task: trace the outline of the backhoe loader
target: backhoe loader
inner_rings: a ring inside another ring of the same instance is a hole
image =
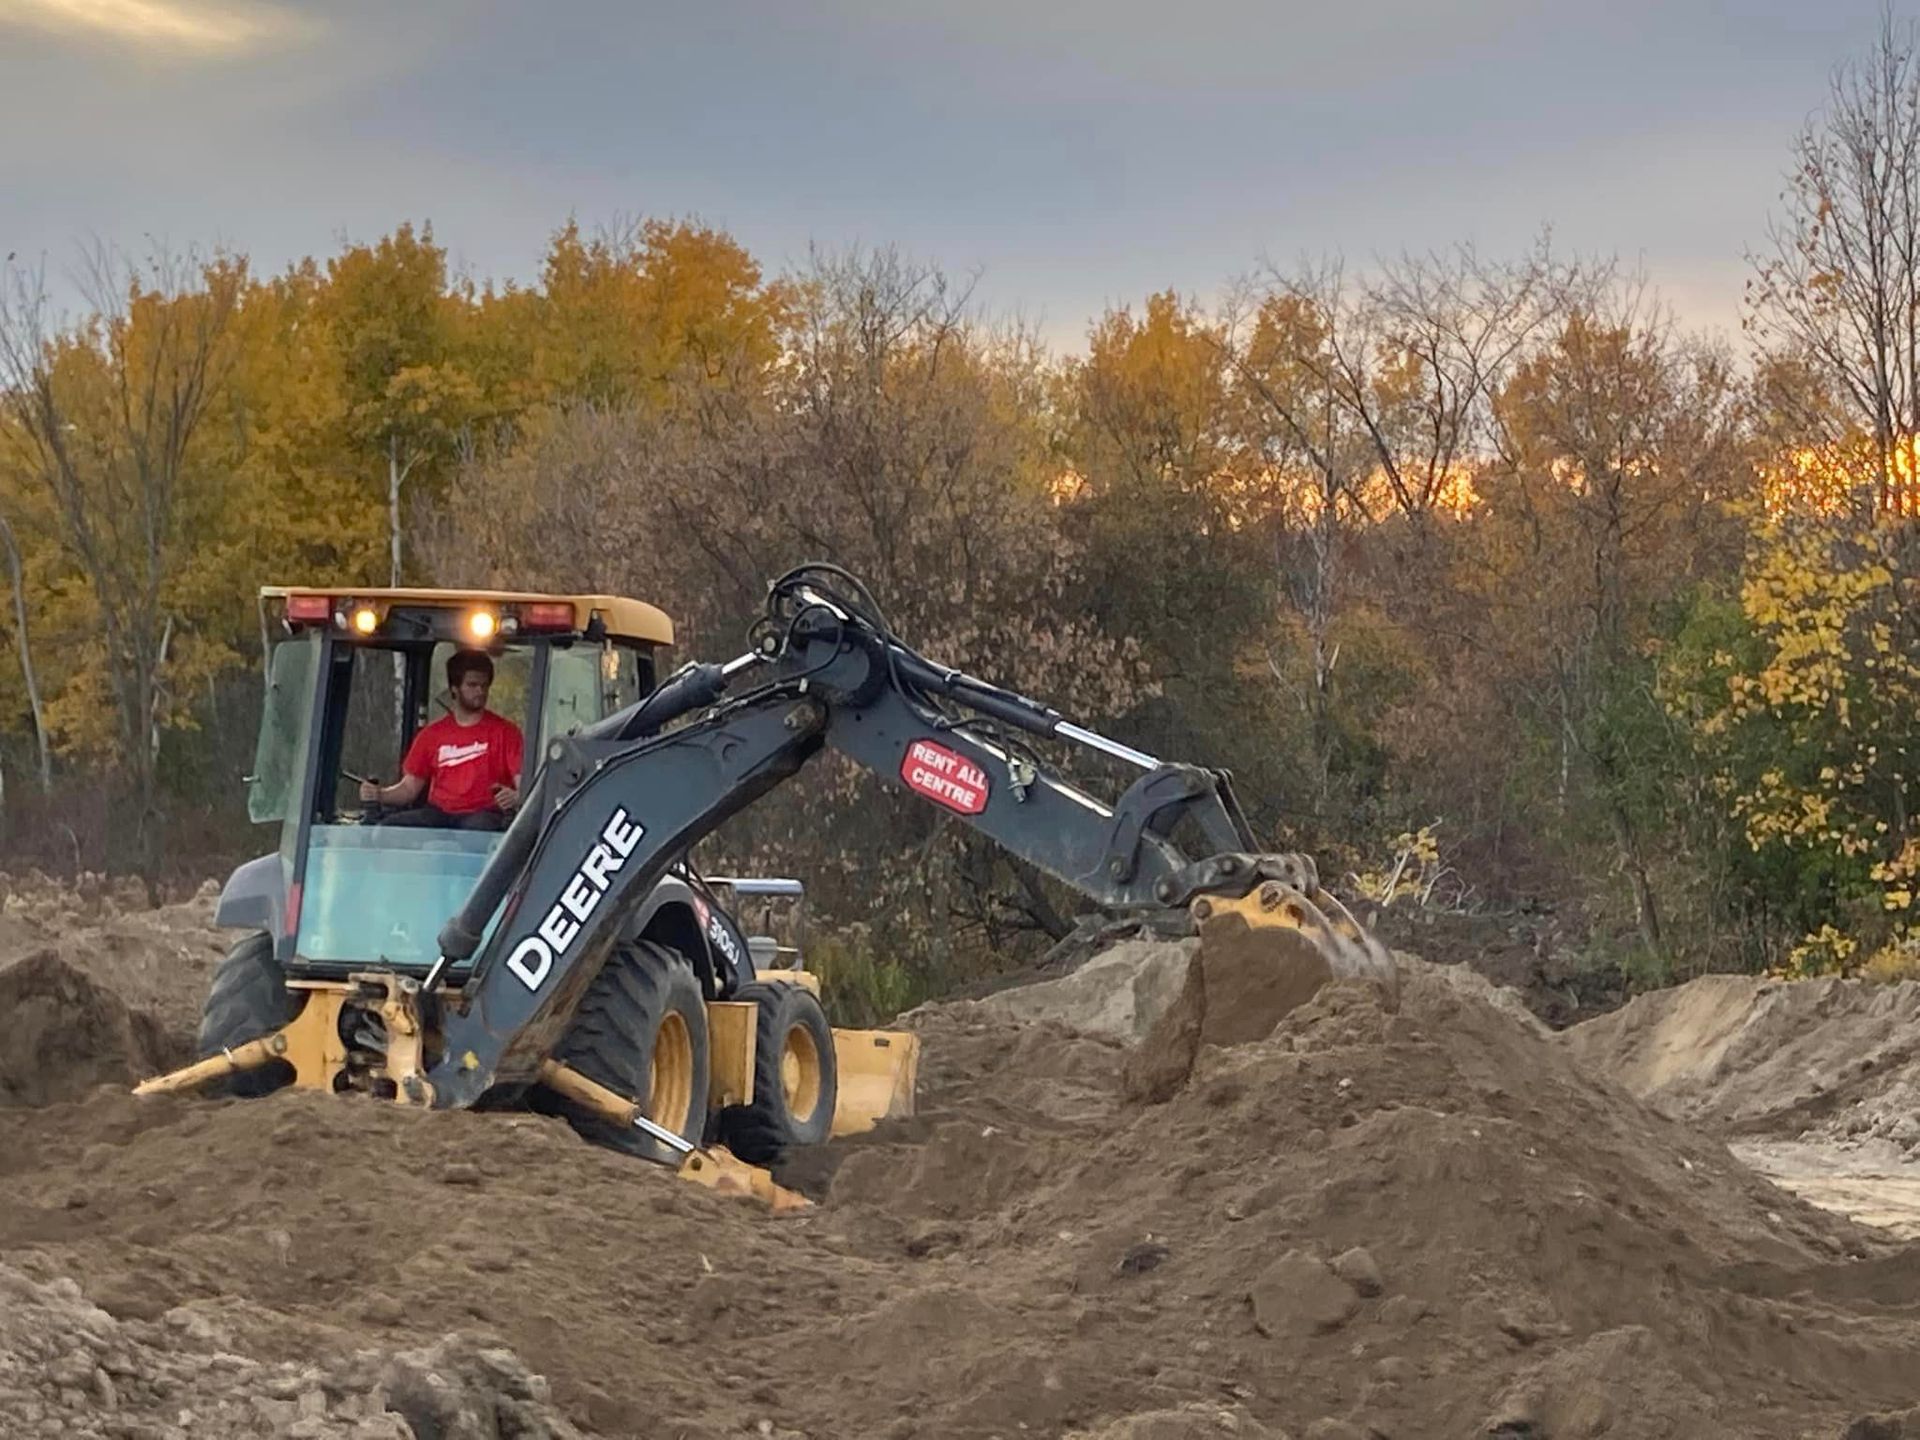
[[[813,563],[778,577],[739,657],[689,665],[654,683],[672,623],[656,608],[617,597],[402,590],[265,589],[262,615],[278,629],[251,794],[255,819],[282,821],[280,850],[240,868],[224,888],[216,918],[247,932],[216,972],[204,1009],[198,1062],[138,1086],[144,1094],[220,1081],[246,1094],[293,1084],[440,1108],[531,1106],[565,1116],[586,1138],[670,1165],[688,1179],[800,1204],[754,1162],[912,1111],[919,1050],[914,1033],[831,1028],[803,958],[771,936],[749,936],[722,897],[797,895],[794,880],[703,879],[686,860],[697,842],[830,748],[1076,889],[1104,916],[1272,948],[1305,992],[1334,976],[1393,984],[1392,958],[1319,883],[1307,857],[1260,853],[1225,772],[1160,759],[1076,725],[1038,701],[926,659],[896,636],[866,586],[838,566]],[[389,770],[431,708],[434,669],[452,649],[480,646],[498,658],[497,707],[517,714],[528,740],[522,800],[502,830],[394,826],[354,802],[360,773]],[[1042,740],[1083,746],[1138,774],[1108,802],[1072,784],[1034,748]]]

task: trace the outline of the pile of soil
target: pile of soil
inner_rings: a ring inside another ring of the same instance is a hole
[[[1127,1099],[1127,1080],[1163,1034],[1136,1043],[976,1004],[924,1008],[921,1114],[792,1159],[780,1176],[820,1198],[819,1208],[781,1219],[580,1142],[562,1123],[528,1115],[414,1112],[386,1103],[296,1093],[249,1102],[93,1092],[74,1102],[0,1110],[0,1252],[50,1299],[100,1307],[119,1344],[164,1369],[181,1309],[230,1327],[205,1346],[245,1358],[248,1380],[195,1414],[194,1435],[275,1433],[239,1409],[258,1394],[308,1407],[297,1423],[390,1427],[388,1433],[721,1436],[1083,1436],[1090,1440],[1191,1440],[1219,1435],[1365,1440],[1450,1436],[1866,1437],[1906,1422],[1866,1418],[1920,1402],[1920,1251],[1790,1197],[1731,1159],[1722,1146],[1624,1095],[1473,974],[1406,960],[1397,998],[1357,985],[1330,986],[1263,1037],[1197,1048],[1161,1104]],[[464,1375],[514,1375],[491,1388],[494,1429],[436,1429],[392,1403],[394,1356],[424,1353]],[[78,1313],[29,1327],[52,1340],[0,1375],[0,1429],[84,1390],[78,1358],[54,1375],[52,1349],[81,1350],[122,1390]]]
[[[95,982],[48,950],[39,950],[4,965],[0,975],[0,1105],[40,1105],[78,1098],[102,1083],[126,1085],[175,1066],[188,1058],[188,1046],[146,1013],[131,1010],[118,994]]]
[[[126,1085],[191,1059],[191,1041],[213,967],[234,939],[211,924],[219,887],[208,885],[192,901],[155,908],[146,905],[144,888],[131,881],[111,883],[93,875],[73,886],[36,875],[0,875],[0,1098],[0,1105],[39,1105],[78,1098],[99,1084]]]
[[[1920,1240],[1920,983],[1885,985],[1836,978],[1791,982],[1740,976],[1708,976],[1678,988],[1638,997],[1619,1011],[1565,1031],[1564,1041],[1581,1060],[1661,1110],[1726,1137],[1737,1156],[1793,1191],[1839,1213]]]
[[[1920,983],[1880,984],[1835,978],[1788,982],[1745,976],[1707,976],[1676,988],[1640,996],[1621,1009],[1566,1031],[1566,1041],[1577,1056],[1666,1112],[1733,1134],[1848,1140],[1881,1139],[1920,1154]]]
[[[211,881],[190,900],[150,908],[143,886],[134,881],[87,875],[75,884],[31,874],[0,874],[0,972],[48,950],[68,967],[114,993],[130,1010],[150,1016],[170,1035],[191,1037],[213,968],[236,938],[232,932],[217,930],[212,922],[220,885]]]
[[[1144,1037],[1181,992],[1192,956],[1199,950],[1198,938],[1159,942],[1133,938],[1121,941],[1095,954],[1064,976],[1021,985],[1007,985],[979,999],[939,1002],[939,1008],[956,1015],[971,1006],[974,1013],[1002,1019],[1056,1022],[1083,1035],[1132,1040]]]

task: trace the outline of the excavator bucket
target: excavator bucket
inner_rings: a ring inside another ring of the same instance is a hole
[[[1161,1017],[1129,1061],[1123,1083],[1130,1098],[1148,1103],[1164,1103],[1185,1084],[1202,1047],[1250,1043],[1269,1036],[1287,1015],[1316,996],[1330,982],[1356,982],[1376,988],[1391,1005],[1398,999],[1398,972],[1390,952],[1365,930],[1338,899],[1319,887],[1311,863],[1300,857],[1264,857],[1265,879],[1242,895],[1212,893],[1196,897],[1188,907],[1202,943],[1190,965],[1181,995]]]
[[[1286,880],[1268,880],[1241,897],[1202,896],[1190,908],[1198,927],[1206,985],[1207,1041],[1229,1044],[1270,1033],[1273,1025],[1333,980],[1350,980],[1374,985],[1390,998],[1397,998],[1398,976],[1391,954],[1356,921],[1341,901],[1318,885],[1310,865]]]
[[[867,1131],[884,1118],[912,1116],[920,1052],[919,1036],[907,1031],[833,1029],[838,1078],[838,1092],[831,1133],[835,1137]]]

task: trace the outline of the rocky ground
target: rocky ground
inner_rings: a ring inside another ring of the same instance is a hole
[[[1822,1015],[1886,1005],[1884,1049],[1850,1037],[1774,1122],[1747,1094],[1823,1066],[1812,1050],[1791,1062],[1758,1030],[1747,1053],[1642,1014],[1551,1033],[1516,998],[1464,968],[1404,960],[1398,996],[1342,985],[1277,1021],[1235,1004],[1234,1030],[1261,1038],[1214,1046],[1204,995],[1259,994],[1258,975],[1193,986],[1188,946],[1135,947],[1056,982],[913,1013],[925,1043],[920,1115],[792,1159],[781,1174],[820,1204],[780,1220],[579,1142],[563,1125],[528,1115],[415,1113],[373,1102],[284,1094],[259,1102],[128,1096],[122,1084],[177,1050],[216,948],[204,900],[166,912],[66,914],[50,903],[0,965],[0,1433],[23,1436],[1064,1436],[1167,1440],[1229,1435],[1345,1440],[1427,1437],[1920,1437],[1920,1246],[1790,1193],[1739,1161],[1726,1144],[1793,1143],[1830,1155],[1848,1138],[1898,1148],[1899,998],[1827,999]],[[1890,1117],[1844,1133],[1854,1094]]]

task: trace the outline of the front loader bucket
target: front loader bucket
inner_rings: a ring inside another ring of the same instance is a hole
[[[837,1067],[837,1098],[831,1132],[834,1137],[867,1131],[883,1118],[913,1115],[920,1049],[919,1036],[907,1031],[833,1029]]]

